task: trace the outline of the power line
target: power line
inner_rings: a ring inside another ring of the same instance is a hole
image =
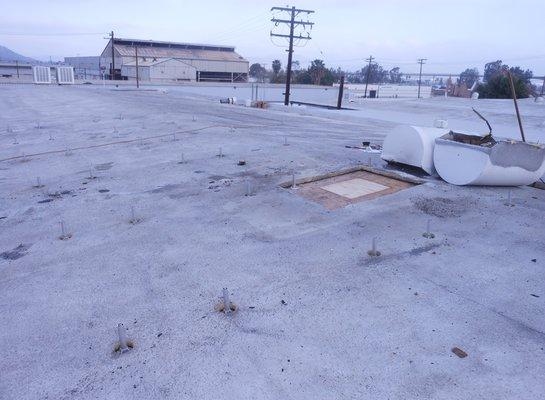
[[[257,34],[257,32],[265,32],[268,26],[268,23],[260,22],[262,23],[249,26],[241,30],[229,33],[222,36],[218,36],[208,39],[209,42],[213,42],[224,43],[230,42],[240,38],[248,37],[248,36],[253,34]]]
[[[24,32],[26,33],[8,32],[0,32],[0,36],[18,36],[41,37],[49,37],[72,36],[88,36],[103,35],[105,32],[87,32],[65,33],[32,33]]]
[[[236,25],[230,28],[216,33],[211,35],[210,37],[213,41],[220,40],[225,40],[226,38],[237,37],[243,35],[247,32],[251,32],[268,25],[263,23],[262,18],[269,11],[266,11],[248,19],[243,21]]]
[[[222,36],[226,34],[229,34],[233,32],[238,31],[247,27],[247,26],[252,25],[256,22],[261,22],[261,18],[266,14],[269,12],[265,11],[256,15],[245,20],[243,20],[227,29],[218,32],[212,37],[218,36]]]
[[[289,26],[289,35],[281,34],[270,32],[271,37],[289,38],[288,60],[286,76],[286,84],[284,105],[289,106],[290,91],[292,68],[292,60],[294,43],[294,39],[302,40],[306,41],[311,40],[310,33],[305,36],[303,36],[301,32],[297,37],[294,32],[296,27],[301,27],[305,29],[308,25],[311,30],[315,23],[301,20],[295,20],[296,17],[302,13],[309,15],[315,12],[312,10],[297,9],[295,6],[290,7],[272,7],[271,12],[277,11],[284,12],[288,12],[290,15],[290,20],[272,17],[271,21],[275,23],[275,26],[282,24]]]

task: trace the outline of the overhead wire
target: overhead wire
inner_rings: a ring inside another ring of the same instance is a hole
[[[87,36],[102,35],[107,34],[103,32],[76,32],[68,33],[70,32],[58,33],[40,33],[18,32],[0,32],[0,36],[18,36],[41,37],[49,37],[72,36]]]
[[[213,40],[218,40],[218,37],[222,39],[229,36],[233,34],[237,34],[243,32],[245,32],[255,27],[256,23],[260,26],[264,23],[263,18],[269,12],[263,12],[247,19],[243,20],[227,29],[217,32],[209,37]]]

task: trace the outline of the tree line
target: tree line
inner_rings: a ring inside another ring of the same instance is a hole
[[[513,78],[517,97],[525,98],[536,94],[531,82],[533,75],[531,70],[525,70],[518,66],[510,67],[499,59],[485,64],[482,80],[478,68],[468,68],[455,78],[453,83],[463,85],[471,89],[476,82],[477,84],[476,90],[482,98],[511,98],[511,93],[507,74],[508,70]],[[406,75],[402,73],[399,67],[387,69],[377,63],[369,64],[354,72],[344,71],[340,68],[328,68],[322,59],[316,59],[306,68],[302,68],[298,61],[294,61],[292,65],[292,83],[330,86],[340,81],[340,77],[345,75],[345,81],[349,83],[362,84],[368,82],[372,84],[401,84],[407,82]],[[250,66],[249,75],[261,82],[267,81],[273,83],[286,83],[286,73],[280,60],[272,60],[271,69],[267,69],[259,63],[255,63]]]
[[[292,83],[330,86],[340,81],[340,77],[344,75],[346,82],[353,83],[365,83],[369,70],[369,83],[402,83],[402,76],[399,66],[386,71],[381,65],[375,63],[367,66],[356,72],[350,72],[344,71],[340,68],[328,68],[322,59],[316,59],[306,68],[301,68],[300,64],[297,60],[292,63]],[[271,66],[271,70],[268,70],[259,63],[255,63],[250,66],[249,75],[260,81],[267,80],[272,83],[285,83],[286,77],[286,73],[280,60],[273,60]]]

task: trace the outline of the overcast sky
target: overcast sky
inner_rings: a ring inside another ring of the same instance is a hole
[[[430,72],[458,72],[467,67],[478,67],[481,73],[485,62],[497,59],[534,70],[535,74],[545,74],[545,49],[543,29],[545,18],[545,0],[339,0],[335,1],[309,0],[297,0],[294,6],[316,10],[309,18],[316,24],[311,33],[312,39],[303,47],[296,48],[294,58],[304,66],[315,58],[323,59],[327,66],[340,67],[352,70],[362,67],[365,58],[372,54],[385,67],[399,66],[406,72],[417,71],[416,58],[428,58],[428,65],[424,68]],[[0,44],[24,55],[46,60],[79,55],[99,55],[106,44],[106,34],[113,29],[119,37],[185,42],[235,45],[238,52],[252,62],[266,63],[269,68],[272,59],[278,58],[285,64],[286,53],[280,45],[287,44],[281,40],[271,41],[271,6],[286,6],[283,2],[251,0],[215,0],[199,1],[177,0],[95,0],[91,1],[73,0],[0,0]]]

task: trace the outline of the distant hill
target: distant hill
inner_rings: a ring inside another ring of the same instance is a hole
[[[32,58],[21,55],[11,50],[6,47],[0,45],[0,61],[16,61],[29,63],[36,62],[36,60],[32,59]]]

